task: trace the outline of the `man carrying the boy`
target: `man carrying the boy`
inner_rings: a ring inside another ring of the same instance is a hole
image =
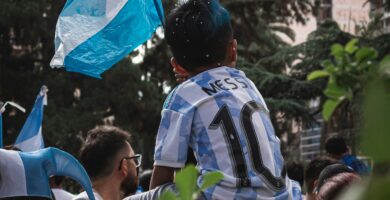
[[[172,182],[174,178],[174,171],[184,167],[187,156],[187,148],[192,148],[198,163],[199,174],[198,185],[202,183],[203,174],[213,171],[219,171],[225,176],[219,184],[208,189],[202,194],[205,199],[300,199],[300,187],[282,174],[283,160],[280,150],[280,143],[274,132],[269,116],[269,111],[261,95],[252,81],[247,78],[243,72],[235,69],[237,57],[237,42],[233,37],[229,14],[217,1],[195,0],[190,0],[173,10],[166,20],[165,37],[173,53],[171,63],[175,71],[182,75],[188,75],[188,79],[173,90],[165,101],[155,149],[155,161],[151,185],[151,189],[168,182]]]

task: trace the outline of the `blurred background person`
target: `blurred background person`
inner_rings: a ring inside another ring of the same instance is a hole
[[[317,197],[316,195],[317,200],[333,200],[337,199],[340,194],[347,188],[353,184],[362,180],[359,175],[355,173],[353,169],[343,164],[334,164],[326,167],[321,173],[317,183],[316,189]]]
[[[323,169],[328,166],[337,163],[337,161],[331,158],[324,156],[323,157],[319,157],[312,160],[307,164],[304,173],[304,182],[306,186],[306,192],[305,199],[308,200],[316,200],[316,194],[314,191],[315,186],[315,182],[317,181],[320,174]]]
[[[325,143],[325,149],[328,155],[334,159],[338,160],[350,167],[357,173],[361,175],[368,175],[370,171],[368,167],[363,161],[359,160],[356,156],[351,154],[351,151],[344,138],[339,136],[335,136],[328,139]]]

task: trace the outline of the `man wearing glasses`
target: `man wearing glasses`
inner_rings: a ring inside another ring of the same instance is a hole
[[[116,127],[110,126],[102,126],[97,128],[90,130],[80,153],[80,160],[91,179],[96,200],[118,200],[135,193],[138,183],[138,167],[140,166],[142,157],[140,154],[135,154],[129,142],[130,137],[129,133]],[[84,191],[74,198],[74,200],[87,200],[88,198]]]

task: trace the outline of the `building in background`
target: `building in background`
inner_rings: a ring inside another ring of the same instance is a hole
[[[367,23],[370,19],[370,3],[367,2],[367,0],[317,0],[316,5],[318,10],[316,19],[318,24],[324,23],[323,22],[328,19],[331,19],[337,22],[339,26],[343,31],[348,32],[352,34],[356,34],[358,30],[358,26],[363,23]]]
[[[389,11],[385,11],[385,0],[370,0],[370,16],[372,17],[376,15],[377,14],[381,14],[383,15],[382,19],[383,25],[383,29],[385,33],[390,33],[390,13]]]

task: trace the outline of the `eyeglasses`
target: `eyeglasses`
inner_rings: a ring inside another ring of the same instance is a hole
[[[140,167],[142,160],[142,155],[140,154],[136,154],[136,155],[129,157],[125,157],[121,160],[125,159],[128,160],[134,159],[136,166],[136,167]]]

